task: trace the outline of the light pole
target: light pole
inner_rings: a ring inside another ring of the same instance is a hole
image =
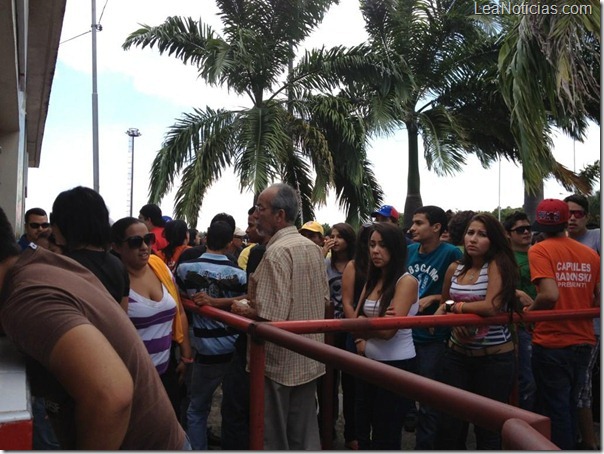
[[[129,205],[130,211],[130,216],[133,217],[133,183],[134,161],[134,141],[135,137],[141,136],[140,131],[136,128],[130,128],[125,132],[130,138],[130,182],[130,201]]]
[[[93,149],[93,189],[98,193],[100,189],[99,184],[99,150],[98,127],[98,103],[97,80],[97,66],[96,43],[96,32],[102,30],[101,26],[96,23],[96,0],[92,0],[91,5],[92,25],[91,23],[92,35],[92,103]]]

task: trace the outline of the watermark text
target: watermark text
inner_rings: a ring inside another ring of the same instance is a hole
[[[535,15],[539,14],[546,15],[592,15],[592,5],[586,4],[566,4],[562,5],[554,4],[531,3],[525,2],[520,3],[509,1],[502,1],[495,4],[486,4],[480,5],[474,2],[474,13],[478,15]]]

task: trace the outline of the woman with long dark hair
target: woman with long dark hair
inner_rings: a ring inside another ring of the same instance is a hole
[[[389,306],[395,317],[417,315],[419,304],[419,287],[417,279],[406,272],[406,242],[402,231],[395,224],[385,223],[377,223],[373,225],[369,243],[369,253],[370,257],[367,280],[356,310],[357,317],[384,317]],[[392,450],[401,450],[401,435],[404,417],[414,404],[412,400],[368,382],[358,381],[356,390],[357,396],[356,415],[359,449]],[[394,329],[372,330],[355,333],[357,350],[359,354],[403,370],[414,372],[416,368],[415,359],[416,354],[413,342],[411,329]]]
[[[333,318],[338,319],[345,317],[342,302],[342,276],[345,268],[354,255],[356,235],[352,226],[346,223],[337,223],[330,229],[330,238],[325,242],[324,251],[331,252],[330,257],[325,258],[327,274],[330,291],[330,299],[333,310]],[[354,377],[342,371],[334,370],[333,389],[333,427],[337,419],[339,406],[338,393],[341,380],[342,388],[344,427],[344,436],[346,445],[349,446],[357,441],[354,432]],[[343,332],[333,333],[333,345],[342,349],[346,349],[346,340],[349,333]],[[318,382],[318,392],[322,393],[323,380],[322,376]],[[322,417],[322,412],[320,407],[320,422]]]
[[[189,248],[189,230],[185,221],[181,220],[174,220],[166,222],[163,233],[164,237],[168,243],[164,248],[156,252],[159,257],[166,263],[169,269],[173,272],[183,251]]]
[[[442,315],[449,313],[472,314],[488,317],[515,309],[516,291],[519,275],[513,252],[501,223],[490,214],[482,213],[472,217],[464,233],[464,253],[461,261],[452,263],[446,273],[440,307],[435,314]],[[454,326],[444,358],[441,382],[502,402],[508,403],[515,372],[514,346],[508,325]],[[465,449],[468,423],[449,415],[441,414],[435,449]],[[501,449],[500,434],[475,426],[477,449]]]

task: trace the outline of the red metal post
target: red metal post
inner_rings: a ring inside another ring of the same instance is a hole
[[[264,386],[265,364],[265,348],[264,341],[254,336],[248,336],[248,344],[250,348],[250,359],[249,363],[250,373],[250,416],[249,437],[250,435],[249,446],[250,450],[264,450]]]
[[[333,447],[334,413],[338,409],[334,409],[334,369],[330,362],[325,362],[326,373],[322,378],[322,390],[319,404],[321,412],[321,439],[322,449],[330,451]],[[326,307],[325,319],[329,320],[333,319],[334,311],[333,302]],[[335,336],[333,332],[327,332],[325,335],[325,344],[333,346]]]

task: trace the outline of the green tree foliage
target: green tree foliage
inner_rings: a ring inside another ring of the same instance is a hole
[[[175,199],[175,215],[195,224],[206,192],[227,167],[233,167],[239,179],[240,189],[251,189],[256,196],[273,181],[284,181],[296,188],[300,195],[303,219],[314,219],[314,206],[324,203],[329,189],[334,188],[340,205],[347,214],[347,221],[353,223],[368,217],[370,210],[381,202],[382,194],[366,156],[367,133],[365,121],[359,108],[347,98],[337,95],[337,87],[350,71],[376,80],[384,76],[384,68],[362,55],[362,49],[321,49],[306,53],[296,67],[291,67],[299,45],[315,29],[334,0],[311,0],[302,2],[289,0],[217,0],[223,29],[221,34],[203,23],[190,18],[170,17],[160,26],[143,25],[126,38],[123,49],[134,46],[154,48],[197,68],[201,79],[210,85],[222,87],[249,98],[250,106],[232,110],[226,109],[196,108],[182,116],[169,130],[152,166],[149,201],[158,202],[175,184],[178,188]]]

